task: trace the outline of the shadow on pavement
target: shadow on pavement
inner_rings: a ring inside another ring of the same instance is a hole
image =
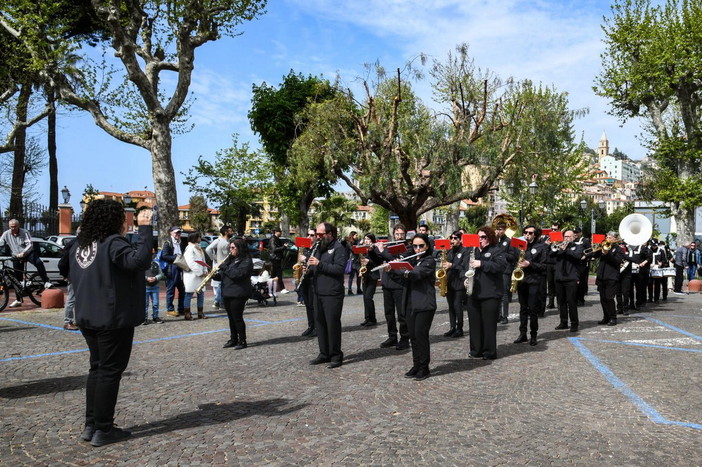
[[[77,376],[72,376],[44,379],[26,383],[16,386],[0,388],[0,398],[15,399],[56,393],[81,389],[85,388],[87,379],[87,374]]]
[[[34,327],[25,326],[23,327],[16,327],[13,326],[9,327],[0,327],[0,332],[9,332],[23,330],[34,329]]]

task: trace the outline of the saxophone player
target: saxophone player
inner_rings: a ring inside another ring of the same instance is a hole
[[[403,307],[403,281],[401,277],[399,278],[391,276],[385,271],[381,271],[381,278],[383,293],[384,312],[387,324],[388,338],[380,344],[380,348],[385,348],[394,347],[398,350],[405,350],[410,347],[409,332],[406,321],[405,310]],[[397,258],[381,243],[377,243],[374,249],[382,261],[391,261]],[[393,227],[393,239],[396,241],[402,241],[406,240],[406,228],[403,224],[399,223]],[[400,338],[399,342],[397,337],[398,329],[398,322]],[[397,313],[397,321],[394,315]]]
[[[298,285],[298,294],[302,299],[301,301],[306,308],[307,322],[308,325],[306,330],[300,335],[304,337],[316,337],[315,322],[314,303],[311,291],[311,280],[306,280]],[[312,248],[301,249],[298,258],[298,264],[302,265],[306,264],[308,259],[309,259]],[[316,237],[315,229],[308,229],[307,236],[311,239],[311,243],[314,244]]]
[[[504,289],[503,273],[507,267],[507,260],[504,253],[504,249],[499,245],[497,237],[492,227],[486,226],[477,229],[479,247],[473,249],[473,259],[470,263],[470,267],[475,271],[472,294],[468,298],[468,311],[470,342],[470,356],[490,360],[497,358],[497,345],[496,338],[497,326]]]
[[[516,265],[524,271],[524,277],[518,284],[517,289],[520,307],[520,333],[514,344],[528,342],[533,346],[537,345],[538,315],[540,300],[539,294],[542,282],[545,278],[545,261],[549,248],[538,240],[536,225],[527,225],[522,232],[527,243],[524,259]],[[527,339],[527,327],[530,331],[530,339]]]
[[[446,261],[442,262],[441,268],[445,270],[447,274],[447,292],[446,296],[448,304],[449,313],[450,329],[443,335],[446,337],[458,338],[464,335],[463,329],[464,315],[463,311],[467,302],[466,289],[464,284],[465,274],[469,267],[468,263],[470,256],[469,249],[462,246],[462,232],[456,231],[450,235],[450,243],[451,247],[446,256]]]
[[[560,245],[552,247],[550,256],[555,259],[554,273],[555,277],[555,288],[560,316],[560,324],[554,329],[559,330],[568,329],[568,321],[570,317],[570,332],[574,332],[578,331],[579,321],[577,306],[577,292],[580,269],[580,264],[583,253],[583,249],[582,245],[573,243],[574,237],[572,230],[566,230],[563,235],[563,240]]]

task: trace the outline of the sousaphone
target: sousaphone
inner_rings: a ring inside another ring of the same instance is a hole
[[[653,226],[650,220],[642,214],[631,214],[623,218],[619,226],[619,233],[621,238],[629,245],[637,246],[645,244],[651,238],[653,231]]]

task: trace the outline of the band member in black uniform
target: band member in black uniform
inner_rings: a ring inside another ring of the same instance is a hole
[[[525,254],[525,259],[517,264],[524,272],[524,279],[519,281],[517,290],[520,304],[520,333],[514,343],[528,342],[533,346],[537,344],[538,321],[538,314],[540,303],[539,291],[545,278],[545,259],[548,254],[547,247],[536,238],[537,228],[533,225],[528,225],[522,230],[528,245]],[[526,336],[528,327],[530,332],[530,340]]]
[[[473,248],[473,257],[469,265],[475,274],[472,280],[472,288],[468,297],[468,309],[470,344],[470,355],[477,358],[492,359],[497,358],[497,345],[496,340],[497,324],[500,312],[504,284],[502,276],[507,265],[504,248],[499,245],[495,231],[489,226],[478,228],[479,248]]]
[[[441,264],[441,268],[446,270],[447,274],[447,289],[446,298],[448,303],[449,313],[450,329],[443,335],[446,337],[452,337],[456,338],[464,336],[463,327],[463,311],[467,302],[466,289],[464,284],[465,278],[465,273],[468,269],[469,253],[469,249],[462,246],[462,233],[459,231],[454,231],[450,237],[451,248],[447,253],[447,261]]]
[[[634,298],[634,279],[632,273],[632,264],[630,256],[633,254],[624,241],[619,244],[623,257],[623,261],[620,267],[620,277],[618,283],[618,288],[616,296],[617,310],[617,314],[621,314],[628,316],[631,309],[637,310],[636,309]]]
[[[614,231],[607,232],[606,241],[611,243],[611,249],[607,250],[601,249],[592,254],[594,258],[600,258],[600,262],[597,271],[596,282],[600,296],[600,300],[603,310],[603,319],[597,323],[613,326],[617,324],[615,301],[614,300],[617,289],[617,284],[620,278],[620,267],[624,256],[620,247],[615,243],[619,237]]]
[[[584,306],[585,304],[584,300],[588,290],[588,283],[590,264],[590,257],[583,256],[580,266],[579,279],[577,293],[577,306]],[[582,230],[579,226],[574,229],[574,243],[581,246],[583,250],[588,250],[592,245],[590,240],[583,237]]]
[[[497,239],[497,244],[502,249],[502,253],[506,261],[505,271],[503,273],[503,295],[501,299],[501,311],[499,321],[500,324],[508,324],[509,308],[509,304],[512,299],[512,292],[510,292],[512,272],[519,256],[519,250],[515,247],[511,246],[511,238],[505,235],[506,227],[506,222],[499,222],[495,227],[495,231]]]
[[[580,264],[583,254],[583,250],[582,246],[573,243],[574,236],[572,230],[565,230],[563,237],[563,242],[557,246],[552,246],[551,251],[551,255],[555,260],[554,270],[555,278],[555,285],[560,317],[560,323],[555,330],[568,329],[568,321],[570,317],[570,331],[575,333],[578,329],[579,321],[577,306],[577,290],[580,268]]]
[[[539,295],[540,298],[539,302],[538,317],[541,318],[545,317],[545,312],[547,305],[547,300],[550,298],[552,304],[555,297],[555,285],[548,285],[549,280],[553,280],[553,269],[555,265],[555,258],[548,254],[547,253],[544,263],[544,272]],[[539,237],[539,242],[545,247],[547,251],[550,251],[551,240],[548,235],[542,235],[542,230],[537,228],[537,237]],[[550,292],[553,296],[548,297]]]
[[[665,248],[665,242],[659,242],[654,239],[655,247],[652,243],[652,257],[651,261],[653,266],[657,266],[659,268],[665,268],[670,266],[668,254]],[[667,285],[668,281],[668,277],[659,276],[652,279],[654,291],[653,295],[654,303],[658,303],[661,296],[661,289],[662,291],[662,299],[667,301],[668,289]]]
[[[409,331],[407,325],[402,302],[403,298],[403,285],[402,280],[388,275],[386,271],[381,270],[381,280],[383,292],[383,296],[384,312],[387,324],[388,334],[388,339],[380,344],[381,348],[395,347],[398,350],[403,350],[409,348],[410,344],[409,339]],[[375,248],[378,255],[384,262],[390,261],[396,259],[384,246],[382,243],[378,243]],[[406,236],[406,229],[404,225],[397,223],[393,230],[393,236],[395,241],[405,240]],[[397,336],[398,330],[398,322],[399,326],[400,339],[399,342]],[[394,314],[397,313],[397,321]]]
[[[328,368],[336,368],[341,366],[343,361],[343,353],[341,349],[341,318],[344,296],[344,272],[348,258],[347,251],[337,238],[337,230],[335,226],[329,223],[319,223],[316,228],[316,232],[320,245],[315,253],[308,261],[308,266],[312,275],[312,291],[315,308],[315,319],[319,348],[319,355],[309,364],[329,363]]]
[[[370,271],[374,268],[382,264],[382,260],[372,246],[376,241],[375,234],[368,233],[363,237],[362,246],[368,246],[368,253],[361,262],[361,271],[364,267],[366,272],[361,276],[362,282],[362,287],[364,310],[364,320],[360,325],[371,327],[376,325],[377,321],[375,308],[374,297],[380,275],[379,271]]]
[[[412,350],[413,366],[404,376],[408,378],[413,378],[418,381],[423,380],[429,377],[430,350],[429,333],[436,310],[436,291],[435,287],[436,261],[432,254],[431,245],[427,234],[416,234],[412,240],[412,248],[414,253],[425,253],[408,261],[414,266],[413,270],[398,271],[386,268],[387,275],[397,279],[402,278],[405,297],[403,304],[406,313],[407,323]]]
[[[301,335],[304,337],[316,337],[317,335],[315,327],[314,298],[312,294],[312,282],[308,276],[298,286],[301,290],[301,294],[304,299],[304,305],[306,309],[307,323],[308,325],[306,330]],[[302,249],[297,261],[305,265],[313,247]],[[308,229],[308,236],[312,241],[313,246],[317,238],[316,235],[315,229]]]
[[[555,302],[556,294],[555,271],[554,266],[555,264],[553,256],[549,256],[549,260],[547,263],[546,277],[547,295],[548,300],[547,309],[552,309],[556,308]],[[556,232],[560,230],[559,223],[553,222],[551,226],[551,231]],[[550,243],[550,240],[546,243]]]
[[[650,251],[646,245],[635,246],[629,248],[634,252],[632,264],[632,272],[637,269],[638,275],[634,274],[635,277],[634,286],[636,294],[636,299],[635,304],[637,309],[645,306],[646,302],[646,287],[649,279],[650,271],[650,265],[651,255]]]

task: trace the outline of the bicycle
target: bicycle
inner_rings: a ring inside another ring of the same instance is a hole
[[[28,297],[34,304],[41,305],[41,293],[45,290],[44,283],[38,272],[28,274],[26,270],[26,261],[22,273],[23,281],[18,280],[15,274],[19,270],[5,264],[12,261],[11,259],[0,260],[1,265],[0,269],[0,312],[5,309],[9,300],[10,291],[14,290],[20,302],[24,297]]]

